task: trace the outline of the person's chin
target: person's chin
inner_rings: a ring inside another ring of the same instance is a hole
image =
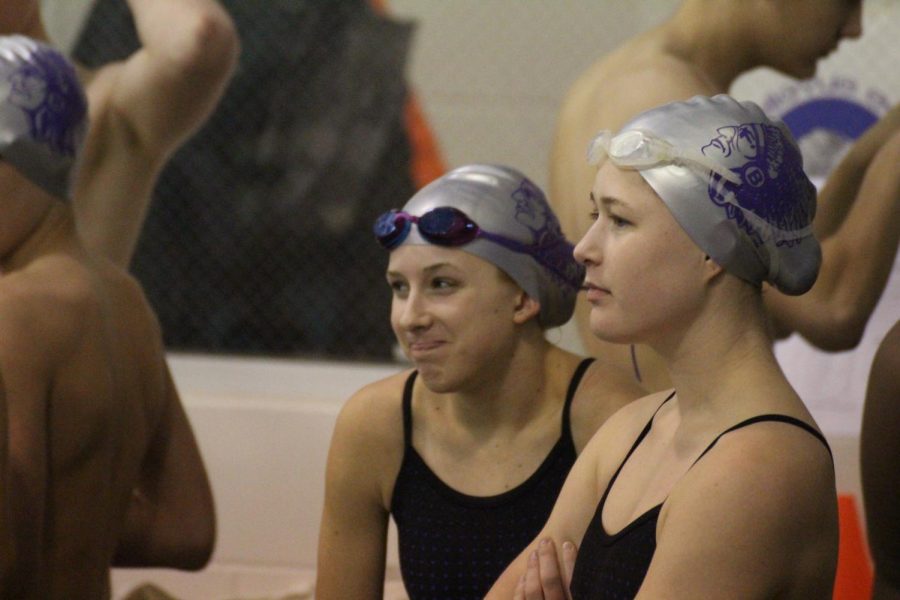
[[[598,319],[591,319],[590,328],[591,334],[598,340],[609,343],[624,344],[630,343],[630,341],[619,329],[612,325],[606,320]]]
[[[447,372],[443,369],[434,365],[423,365],[418,367],[419,376],[424,384],[431,392],[441,394],[456,391],[457,387],[456,383],[449,378]]]
[[[802,81],[812,79],[816,74],[817,70],[818,58],[810,61],[797,62],[775,69],[782,74],[797,80]]]
[[[798,64],[792,76],[797,79],[802,81],[811,79],[816,76],[818,63],[825,56],[807,62]]]

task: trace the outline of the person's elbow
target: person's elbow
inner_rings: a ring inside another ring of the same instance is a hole
[[[172,544],[178,548],[172,554],[178,558],[178,564],[173,566],[185,570],[199,570],[203,568],[209,563],[215,546],[216,536],[216,521],[214,503],[208,484],[194,497],[200,500],[192,505],[192,510],[182,512],[179,516],[179,521],[173,531],[177,537]]]
[[[183,41],[178,47],[172,50],[171,58],[182,72],[191,76],[207,79],[220,79],[230,76],[235,67],[240,51],[240,42],[237,30],[233,21],[225,11],[216,6],[215,10],[201,11],[184,20],[181,24]]]
[[[852,302],[838,304],[828,308],[828,318],[822,320],[814,330],[809,332],[801,332],[812,344],[827,352],[837,352],[851,350],[858,346],[863,336],[870,313],[862,308],[859,303]]]
[[[214,550],[216,537],[215,520],[211,518],[205,523],[195,524],[193,532],[180,542],[177,564],[172,566],[187,571],[198,571],[204,568],[209,564]]]
[[[160,567],[191,571],[200,570],[208,564],[214,551],[216,539],[216,520],[213,500],[208,486],[182,485],[174,496],[170,495],[165,498],[149,497],[139,490],[135,491],[120,537],[113,565],[117,567]]]

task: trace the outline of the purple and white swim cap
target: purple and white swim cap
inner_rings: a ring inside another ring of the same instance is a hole
[[[591,144],[588,158],[594,165],[607,156],[617,167],[635,169],[656,192],[685,231],[702,250],[731,273],[755,285],[767,281],[786,294],[800,295],[815,283],[821,261],[821,249],[811,230],[816,208],[816,190],[803,170],[802,157],[793,138],[783,122],[771,121],[755,103],[737,101],[724,94],[668,104],[644,112],[627,123],[617,135],[602,131]]]
[[[45,44],[24,36],[0,36],[0,159],[9,162],[30,180],[52,194],[61,198],[68,198],[73,169],[87,130],[87,101],[72,64],[57,50]]]
[[[568,321],[573,313],[576,297],[584,278],[584,268],[574,260],[573,246],[564,236],[557,218],[541,190],[522,173],[509,167],[479,164],[473,164],[454,169],[422,188],[402,207],[405,213],[418,217],[444,206],[459,210],[488,235],[475,238],[456,248],[486,260],[504,271],[526,292],[540,303],[538,322],[545,328],[561,325]],[[403,244],[430,244],[416,227],[412,226]]]

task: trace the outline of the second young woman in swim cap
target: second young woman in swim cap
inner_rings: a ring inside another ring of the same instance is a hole
[[[543,526],[568,470],[595,430],[613,411],[642,394],[628,373],[614,371],[565,351],[546,341],[545,332],[569,319],[584,275],[540,189],[515,169],[488,165],[472,165],[456,169],[422,189],[400,210],[386,212],[375,224],[376,239],[390,254],[386,277],[393,294],[391,322],[398,341],[414,368],[363,388],[348,401],[339,417],[330,449],[318,559],[317,598],[382,598],[388,518],[397,523],[402,576],[409,598],[482,598],[498,575]]]

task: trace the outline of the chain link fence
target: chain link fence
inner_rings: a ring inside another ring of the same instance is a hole
[[[329,357],[347,359],[388,359],[394,343],[388,320],[390,297],[384,278],[387,257],[374,242],[370,224],[385,209],[401,205],[415,191],[410,173],[411,147],[402,116],[407,90],[403,75],[412,29],[373,12],[365,0],[265,0],[223,0],[240,32],[242,52],[238,69],[212,119],[174,157],[161,175],[132,267],[159,316],[168,348],[202,352]],[[75,58],[90,67],[128,56],[139,46],[133,22],[124,0],[98,0],[73,48]]]

